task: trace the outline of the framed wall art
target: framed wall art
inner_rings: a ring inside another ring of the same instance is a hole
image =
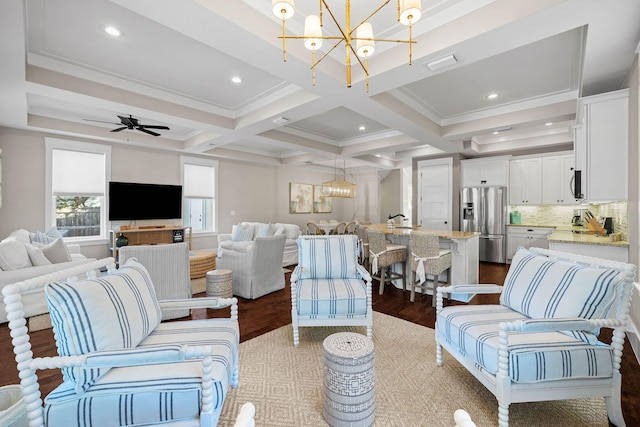
[[[304,213],[312,213],[313,205],[313,184],[290,183],[290,190],[289,211],[291,214]]]
[[[332,213],[332,198],[330,197],[328,192],[323,185],[313,185],[313,213]]]

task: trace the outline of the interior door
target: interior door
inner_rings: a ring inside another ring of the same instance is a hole
[[[452,174],[453,166],[451,157],[442,159],[436,159],[429,161],[422,161],[418,163],[418,179],[419,183],[418,200],[418,221],[422,228],[426,230],[452,230],[452,208],[453,204],[452,185]]]

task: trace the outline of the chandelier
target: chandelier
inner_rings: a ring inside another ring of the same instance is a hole
[[[343,180],[338,180],[337,177],[337,159],[334,168],[334,180],[322,183],[323,189],[323,193],[329,197],[344,198],[355,198],[356,194],[356,185],[350,182],[346,181],[346,168],[344,165],[347,162],[343,162],[343,176]]]
[[[304,36],[292,36],[286,35],[285,21],[292,17],[295,11],[294,0],[272,0],[272,11],[275,16],[282,19],[282,33],[281,37],[283,45],[283,58],[286,63],[286,39],[303,39],[305,47],[311,51],[312,85],[316,84],[315,73],[316,66],[344,41],[346,53],[346,81],[347,87],[351,87],[352,83],[351,72],[351,65],[352,53],[365,73],[366,89],[368,93],[368,57],[375,52],[375,41],[405,43],[409,44],[409,66],[412,61],[412,44],[416,43],[412,38],[412,25],[419,20],[421,13],[421,0],[397,0],[397,21],[409,27],[409,40],[403,40],[374,38],[372,25],[366,21],[377,13],[392,0],[386,0],[362,21],[355,26],[351,26],[351,0],[345,0],[345,21],[343,25],[339,23],[325,0],[319,0],[319,15],[310,15],[305,18]],[[337,36],[322,36],[323,18],[323,7],[328,12],[341,34]],[[322,48],[323,40],[335,40],[333,46],[316,61],[316,51]]]

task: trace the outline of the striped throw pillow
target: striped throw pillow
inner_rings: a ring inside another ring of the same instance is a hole
[[[135,258],[131,258],[115,274],[88,280],[69,283],[63,282],[48,283],[44,288],[59,355],[64,356],[85,354],[95,351],[134,348],[158,326],[162,316],[157,300],[154,288],[148,272]],[[107,372],[109,368],[84,369],[80,368],[63,368],[64,380],[75,382],[77,394],[84,392],[99,378]]]
[[[589,267],[555,259],[533,253],[521,247],[514,257],[504,282],[500,303],[530,318],[579,318],[594,319],[606,317],[616,295],[617,287],[623,283],[624,278],[622,273],[614,269]],[[596,338],[592,333],[568,333],[588,343],[596,343]],[[598,334],[597,330],[591,332]]]
[[[243,224],[241,223],[234,227],[232,235],[232,241],[252,241],[253,239],[255,229],[254,225]]]
[[[302,279],[313,278],[317,279],[340,278],[357,278],[357,258],[358,244],[356,235],[343,235],[341,236],[302,236],[298,239],[300,272],[299,277]]]

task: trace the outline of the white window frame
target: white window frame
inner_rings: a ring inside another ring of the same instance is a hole
[[[52,161],[52,153],[54,149],[62,149],[66,150],[101,154],[105,154],[105,193],[103,197],[104,204],[101,208],[100,231],[100,236],[68,237],[63,240],[68,242],[81,243],[103,243],[108,241],[108,231],[110,227],[107,214],[108,208],[108,183],[111,179],[111,146],[108,145],[52,138],[45,138],[46,155],[45,176],[45,230],[56,226],[56,216],[53,192],[52,177],[53,168]]]
[[[184,156],[180,156],[181,172],[181,185],[183,185],[183,205],[184,203],[184,172],[185,164],[204,166],[211,167],[214,169],[214,181],[213,214],[214,219],[212,224],[210,224],[211,228],[203,231],[197,230],[192,230],[193,234],[201,236],[214,235],[218,234],[218,213],[219,209],[218,198],[218,178],[219,162],[215,160],[196,157]],[[183,211],[183,225],[185,220],[185,214]]]

